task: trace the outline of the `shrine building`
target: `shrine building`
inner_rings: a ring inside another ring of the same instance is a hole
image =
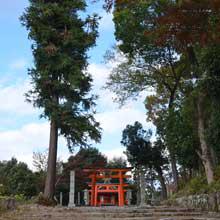
[[[89,188],[89,205],[92,206],[108,206],[106,205],[115,206],[122,206],[127,205],[131,202],[128,201],[131,196],[131,192],[127,189],[128,187],[127,179],[132,177],[128,175],[125,174],[133,169],[129,167],[126,168],[94,168],[84,169],[84,172],[86,172],[90,181],[88,184]]]

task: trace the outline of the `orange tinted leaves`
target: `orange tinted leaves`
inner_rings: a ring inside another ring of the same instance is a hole
[[[175,42],[176,46],[181,45],[185,47],[189,44],[200,43],[202,47],[210,42],[219,41],[219,33],[216,32],[217,29],[213,30],[211,21],[211,17],[215,16],[220,20],[220,1],[215,1],[205,0],[201,1],[197,0],[186,0],[181,2],[179,5],[172,5],[166,8],[164,15],[157,19],[158,28],[154,31],[158,33],[158,38],[156,42],[165,43],[171,39]],[[220,24],[215,25],[220,27]]]

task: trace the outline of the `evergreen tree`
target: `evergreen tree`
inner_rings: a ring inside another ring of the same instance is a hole
[[[28,168],[27,164],[26,164],[22,162],[18,162],[16,158],[11,158],[11,160],[7,161],[0,161],[0,174],[1,178],[0,180],[0,184],[2,187],[0,194],[7,195],[7,196],[14,195],[23,195],[27,198],[29,198],[36,195],[38,191],[37,186],[37,176]]]
[[[162,191],[162,195],[163,199],[167,199],[167,194],[164,176],[163,175],[163,170],[165,165],[167,165],[168,161],[164,154],[165,147],[162,141],[158,139],[153,145],[149,140],[151,136],[151,131],[144,130],[142,126],[138,121],[133,125],[127,125],[125,129],[123,130],[122,139],[121,143],[126,147],[126,153],[129,163],[140,171],[140,173],[147,169],[154,170],[157,174],[157,178],[161,185]]]
[[[126,159],[125,159],[122,157],[113,157],[112,159],[108,161],[107,168],[123,168],[127,167],[127,163]]]
[[[34,59],[34,67],[29,70],[33,88],[27,94],[27,100],[33,103],[34,106],[43,109],[42,116],[50,121],[50,137],[47,176],[45,185],[44,196],[49,199],[53,198],[55,190],[57,150],[57,145],[58,135],[63,135],[67,140],[68,146],[70,150],[78,146],[82,147],[88,145],[89,138],[95,140],[96,142],[100,140],[100,132],[99,125],[95,120],[93,116],[94,110],[94,100],[95,96],[90,96],[92,78],[86,71],[87,64],[87,52],[95,43],[97,35],[97,15],[89,16],[83,20],[78,13],[84,12],[86,8],[86,2],[82,0],[30,0],[30,5],[26,10],[21,19],[22,24],[26,27],[29,32],[29,37],[32,41],[32,48]]]
[[[71,170],[75,170],[75,191],[77,192],[81,192],[86,189],[89,188],[88,185],[88,173],[83,172],[83,169],[88,168],[101,167],[105,167],[107,163],[107,159],[97,148],[91,147],[87,147],[89,148],[82,148],[75,154],[77,155],[71,156],[69,157],[68,162],[63,164],[63,171],[59,178],[57,182],[57,188],[56,192],[59,196],[60,191],[64,192],[64,200],[66,204],[68,204],[69,186],[70,172]]]

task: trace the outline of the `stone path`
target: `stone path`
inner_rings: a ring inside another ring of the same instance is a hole
[[[44,207],[36,205],[26,205],[18,208],[18,210],[0,215],[0,220],[220,220],[220,215],[212,213],[208,213],[200,212],[196,210],[176,207],[172,208],[163,206],[157,207],[127,207],[125,208],[113,207],[91,208],[93,207],[71,208],[73,209],[54,207],[56,208],[48,207]]]

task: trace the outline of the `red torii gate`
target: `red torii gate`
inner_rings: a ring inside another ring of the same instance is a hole
[[[126,168],[92,168],[84,169],[84,172],[87,172],[89,175],[90,180],[91,178],[91,183],[88,184],[90,188],[89,192],[90,192],[90,206],[113,205],[124,206],[127,202],[125,199],[125,192],[128,191],[124,188],[128,186],[128,184],[124,183],[124,179],[130,178],[131,176],[130,175],[126,175],[127,172],[132,170],[131,166]],[[118,179],[118,183],[110,183],[110,179]],[[106,181],[103,183],[99,183],[100,179]],[[116,198],[112,195],[116,195],[118,197],[118,201],[116,201]],[[98,197],[104,198],[104,194],[105,195],[105,199],[101,199]]]

